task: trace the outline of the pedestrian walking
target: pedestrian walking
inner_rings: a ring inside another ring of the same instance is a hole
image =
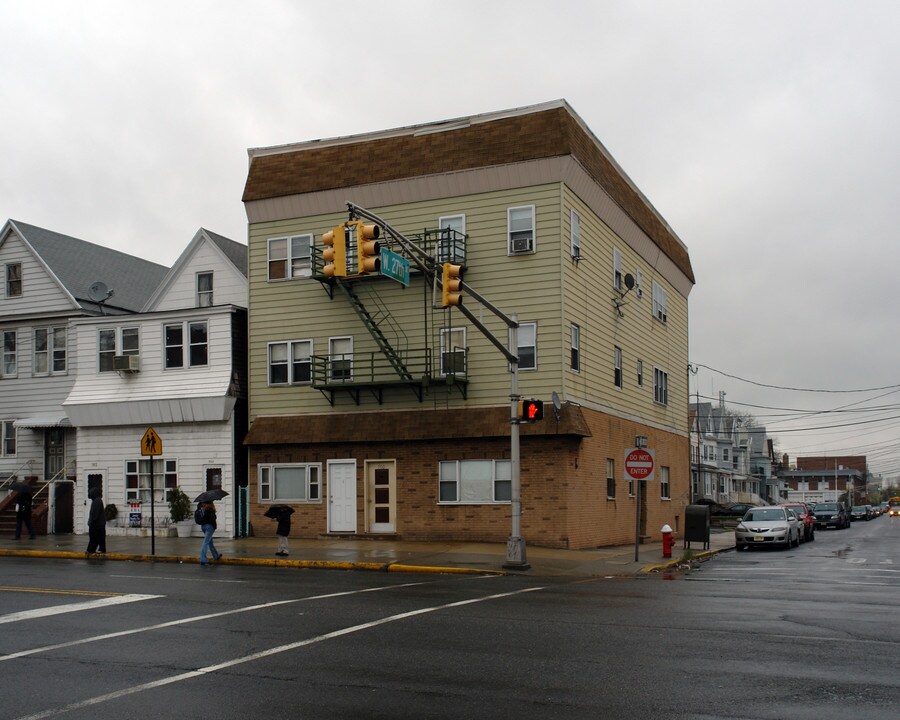
[[[17,500],[16,509],[16,522],[15,539],[20,539],[21,535],[22,525],[24,524],[29,533],[30,539],[35,539],[35,533],[31,522],[32,512],[32,496],[30,492],[20,492]]]
[[[216,518],[216,510],[213,502],[204,502],[199,504],[195,518],[200,525],[204,534],[204,538],[200,553],[200,566],[208,566],[207,553],[211,553],[214,561],[218,561],[222,556],[215,547],[213,540],[213,535],[217,527]]]
[[[87,525],[88,523],[89,542],[85,554],[89,555],[97,552],[102,553],[106,553],[106,521],[105,510],[102,498],[102,488],[96,487],[90,490],[88,494],[91,501]]]
[[[269,518],[277,521],[276,535],[278,538],[278,546],[275,554],[279,556],[286,556],[289,554],[288,549],[288,538],[291,527],[291,516],[294,512],[294,509],[285,505],[273,505],[268,508],[264,515]]]

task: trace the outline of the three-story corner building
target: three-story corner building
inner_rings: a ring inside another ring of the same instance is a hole
[[[62,406],[77,433],[76,531],[85,532],[89,490],[100,487],[106,502],[116,505],[126,522],[132,511],[140,510],[142,527],[147,527],[152,509],[158,528],[169,524],[168,491],[177,486],[193,498],[205,490],[222,489],[230,495],[218,503],[218,534],[229,536],[247,533],[246,452],[242,443],[246,432],[246,365],[247,247],[201,228],[136,315],[81,318],[72,322],[70,344],[79,361],[77,378]],[[152,457],[142,453],[141,439],[151,426],[163,445]]]
[[[165,267],[117,251],[11,219],[0,230],[0,271],[4,282],[0,292],[0,460],[0,506],[12,479],[27,482],[33,485],[39,526],[51,532],[72,532],[76,473],[76,433],[62,405],[74,385],[79,369],[72,326],[81,317],[107,316],[120,318],[138,312],[167,272]]]
[[[252,524],[257,535],[275,531],[263,513],[271,503],[288,503],[296,510],[292,533],[309,538],[325,534],[392,535],[406,539],[505,540],[510,533],[510,374],[508,360],[489,337],[457,308],[441,308],[441,293],[432,276],[412,263],[408,287],[380,272],[357,276],[356,247],[351,234],[347,277],[330,277],[322,267],[323,234],[348,220],[347,201],[374,213],[439,266],[446,260],[463,267],[464,282],[517,322],[518,395],[545,400],[543,421],[521,424],[522,537],[533,545],[580,548],[630,542],[635,534],[638,484],[643,485],[639,533],[654,536],[666,522],[678,531],[689,494],[688,359],[688,296],[695,280],[686,247],[565,101],[350,137],[253,150],[243,198],[249,222],[249,340],[250,430],[247,437]],[[648,483],[628,482],[624,470],[625,453],[641,435],[655,454],[655,479]],[[506,347],[509,328],[463,288],[463,304],[492,337]],[[409,259],[410,253],[387,228],[380,239],[388,249]]]

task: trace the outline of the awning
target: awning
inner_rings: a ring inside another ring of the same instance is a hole
[[[65,427],[71,427],[71,423],[65,414],[57,414],[55,415],[49,415],[20,418],[12,422],[15,428],[37,429],[42,428]]]

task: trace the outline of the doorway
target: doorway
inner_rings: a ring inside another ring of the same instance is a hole
[[[366,462],[367,531],[371,533],[396,533],[396,461],[380,461]]]
[[[328,522],[328,531],[337,533],[356,532],[357,487],[356,476],[356,460],[328,460],[327,468],[328,506],[327,510]]]

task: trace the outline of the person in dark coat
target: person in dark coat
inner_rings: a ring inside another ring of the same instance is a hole
[[[276,517],[277,523],[276,534],[278,538],[278,547],[276,555],[281,556],[288,556],[288,537],[291,527],[291,512],[284,508]]]
[[[105,534],[106,521],[104,505],[102,499],[102,490],[99,488],[93,488],[88,493],[91,503],[88,518],[89,543],[85,554],[89,555],[96,552],[102,553],[106,553],[106,532]]]
[[[200,524],[204,534],[204,540],[201,547],[200,556],[200,565],[204,567],[208,567],[207,552],[211,553],[214,561],[218,561],[222,556],[217,550],[213,541],[213,536],[217,527],[215,504],[211,502],[203,502],[198,507],[202,510]]]
[[[30,493],[26,492],[20,492],[17,499],[16,510],[16,524],[15,539],[20,539],[23,522],[29,533],[30,539],[35,539],[35,533],[31,522],[32,512],[32,497]]]

